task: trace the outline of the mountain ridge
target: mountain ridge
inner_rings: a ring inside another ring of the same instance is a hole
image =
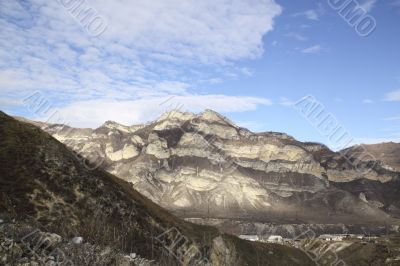
[[[0,189],[0,206],[1,230],[16,227],[25,236],[27,228],[19,228],[25,223],[40,227],[42,231],[49,232],[54,239],[68,239],[79,236],[88,244],[95,245],[102,249],[97,253],[89,253],[90,257],[99,256],[110,253],[110,248],[119,250],[127,254],[134,252],[142,257],[160,263],[154,265],[176,265],[181,262],[185,265],[206,265],[209,261],[213,265],[222,265],[236,263],[240,265],[253,265],[258,262],[264,265],[274,265],[278,262],[282,265],[310,265],[310,261],[301,251],[276,245],[266,245],[244,241],[232,236],[221,234],[212,227],[195,225],[181,220],[150,201],[136,191],[126,182],[100,169],[87,169],[71,150],[51,136],[32,125],[18,121],[0,112]],[[17,259],[29,260],[23,252],[9,256],[2,247],[0,251],[1,257],[6,260],[10,259],[12,263]],[[69,257],[77,265],[81,265],[81,257]],[[65,250],[66,254],[74,255],[81,248],[72,248],[72,251]],[[268,254],[270,255],[253,257],[254,251],[258,254]],[[15,242],[24,244],[24,237]],[[10,237],[17,237],[14,232]],[[177,238],[185,241],[176,242]],[[3,241],[3,230],[0,240]],[[80,247],[87,248],[86,244]]]
[[[183,218],[200,217],[241,219],[247,217],[266,222],[279,221],[282,217],[294,223],[360,223],[399,223],[395,220],[399,215],[400,199],[393,193],[383,196],[390,187],[399,187],[399,173],[387,168],[380,162],[352,161],[322,144],[298,141],[287,134],[274,132],[254,133],[244,128],[239,127],[212,111],[196,114],[173,111],[163,115],[155,121],[142,125],[135,125],[134,131],[122,129],[118,126],[109,127],[103,126],[93,130],[82,130],[48,125],[43,129],[77,152],[89,157],[94,153],[104,160],[104,169],[129,182],[144,195]],[[377,182],[374,186],[355,184],[364,180],[369,184]],[[373,187],[375,191],[366,191]]]

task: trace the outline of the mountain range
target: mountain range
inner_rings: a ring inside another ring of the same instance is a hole
[[[156,120],[145,124],[128,126],[111,121],[106,122],[98,128],[74,128],[64,125],[30,121],[22,118],[18,119],[38,126],[71,149],[79,156],[87,158],[93,168],[101,168],[125,181],[147,198],[183,219],[202,224],[211,224],[229,233],[242,234],[264,234],[274,230],[285,236],[296,237],[307,225],[317,231],[346,232],[363,232],[398,231],[400,212],[399,150],[399,144],[382,144],[367,146],[355,146],[339,152],[332,151],[323,144],[299,141],[284,133],[270,132],[255,133],[236,125],[225,117],[211,110],[196,114],[174,110],[166,113]]]
[[[30,124],[18,121],[0,111],[0,265],[180,265],[312,265],[311,260],[301,250],[274,244],[265,244],[245,241],[234,236],[220,233],[217,229],[186,222],[172,215],[137,192],[129,183],[106,172],[100,168],[94,169],[83,163],[79,156],[54,138],[37,127]]]

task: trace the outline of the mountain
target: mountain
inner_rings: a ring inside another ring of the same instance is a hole
[[[367,145],[365,144],[351,147],[343,151],[349,153],[352,157],[356,157],[366,151],[373,156],[376,160],[380,161],[397,171],[400,171],[400,143],[390,142],[385,143]],[[359,159],[363,159],[362,157]]]
[[[192,224],[178,219],[140,194],[128,183],[100,169],[93,169],[89,163],[83,164],[80,156],[37,127],[14,119],[0,112],[0,258],[1,265],[43,265],[62,265],[56,263],[61,257],[66,265],[176,265],[180,262],[185,265],[227,265],[310,265],[311,261],[304,253],[296,249],[277,245],[248,242],[229,235],[221,234],[215,228]],[[87,134],[97,134],[90,131],[75,130],[74,134],[81,132],[82,139]],[[129,260],[122,263],[121,259]]]
[[[244,128],[239,127],[225,117],[211,110],[198,114],[174,111],[163,114],[158,120],[142,125],[126,126],[110,121],[95,129],[77,129],[62,125],[45,124],[42,128],[79,154],[90,160],[95,165],[130,183],[134,188],[154,202],[171,211],[180,217],[199,223],[211,224],[227,229],[227,220],[234,233],[264,232],[270,230],[271,224],[282,225],[281,235],[293,236],[300,232],[303,224],[309,224],[321,229],[333,227],[332,231],[367,230],[364,228],[385,228],[387,224],[394,225],[393,230],[398,230],[400,209],[399,182],[399,172],[379,161],[363,161],[345,154],[331,151],[326,146],[316,143],[303,143],[286,134],[273,132],[254,133]],[[352,226],[346,228],[343,224]]]

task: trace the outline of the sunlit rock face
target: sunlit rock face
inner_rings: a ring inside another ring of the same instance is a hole
[[[97,129],[76,129],[59,125],[45,125],[44,129],[78,153],[91,158],[99,158],[103,160],[102,167],[121,178],[130,182],[138,190],[153,201],[183,217],[213,217],[218,218],[231,217],[262,220],[269,220],[281,217],[287,221],[320,222],[327,222],[327,217],[334,222],[357,220],[373,221],[386,219],[400,209],[400,201],[382,196],[375,196],[374,191],[384,194],[384,188],[398,182],[399,174],[382,163],[373,163],[369,170],[367,161],[356,166],[321,144],[300,142],[285,134],[272,132],[254,133],[239,127],[226,118],[215,112],[208,110],[200,114],[196,114],[174,111],[162,115],[158,120],[144,125],[126,126],[113,122],[107,122]],[[364,191],[362,186],[354,185],[344,186],[363,180],[368,184],[372,183],[380,189]]]

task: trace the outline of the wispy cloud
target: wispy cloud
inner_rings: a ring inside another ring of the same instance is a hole
[[[9,107],[19,106],[23,105],[23,102],[21,100],[11,99],[3,97],[0,97],[0,111],[2,108]]]
[[[315,45],[310,47],[309,47],[302,50],[301,52],[304,53],[309,54],[313,54],[318,53],[322,51],[322,46],[320,45]]]
[[[156,119],[161,113],[175,109],[183,111],[199,112],[205,109],[211,109],[220,112],[240,112],[254,110],[260,105],[272,105],[271,101],[265,98],[218,95],[177,95],[166,97],[148,97],[135,100],[121,100],[119,101],[107,99],[100,99],[84,101],[79,101],[72,103],[67,106],[48,111],[49,114],[57,113],[57,117],[61,117],[63,123],[67,123],[79,127],[96,127],[102,124],[104,121],[111,120],[124,124],[129,125],[140,123]],[[39,117],[39,120],[45,120],[49,117]],[[54,123],[58,121],[49,121]]]
[[[395,90],[397,91],[388,92],[390,93],[385,94],[384,99],[387,101],[400,101],[400,90]]]
[[[152,1],[142,0],[133,1],[125,0],[107,1],[95,0],[87,2],[108,22],[107,29],[97,38],[91,37],[58,1],[32,0],[25,1],[1,0],[0,7],[0,98],[12,101],[19,100],[34,90],[38,90],[44,93],[60,108],[69,108],[78,104],[103,99],[98,103],[107,104],[113,100],[134,102],[166,97],[173,95],[194,97],[196,88],[208,80],[210,84],[239,75],[252,75],[252,71],[247,67],[240,64],[245,59],[256,59],[264,54],[263,36],[273,29],[274,18],[281,13],[281,7],[273,0],[235,1],[213,0],[182,2],[178,0]],[[88,108],[81,108],[79,116],[90,118],[92,114]],[[131,114],[131,110],[118,108],[122,116]]]
[[[367,0],[363,1],[360,5],[360,7],[364,9],[366,12],[370,12],[374,7],[377,2],[377,0]]]
[[[287,37],[293,38],[299,41],[306,41],[309,39],[301,34],[293,32],[290,32],[284,35]]]
[[[365,104],[370,104],[374,103],[374,101],[370,99],[363,99],[362,103],[363,102]]]
[[[249,69],[251,68],[244,67],[242,68],[241,69],[241,73],[246,76],[248,77],[252,77],[254,74],[253,70]]]
[[[291,99],[285,97],[281,97],[279,103],[280,105],[285,106],[293,106],[295,103],[295,101],[289,100]]]
[[[293,14],[292,16],[295,17],[304,17],[310,20],[314,20],[315,21],[319,20],[319,19],[323,14],[324,16],[325,11],[321,4],[319,4],[317,9],[311,9]]]

